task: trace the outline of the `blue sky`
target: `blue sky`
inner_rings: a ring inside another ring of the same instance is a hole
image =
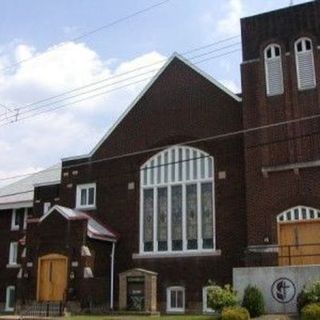
[[[159,2],[147,0],[67,0],[44,1],[40,0],[1,0],[0,7],[2,15],[0,23],[0,102],[12,110],[41,99],[111,76],[166,58],[175,51],[184,52],[240,33],[239,18],[287,6],[290,0],[172,0],[154,9],[94,34],[77,42],[71,40],[78,36],[127,15]],[[0,126],[0,179],[18,174],[28,173],[57,163],[61,157],[85,153],[89,151],[141,90],[145,82],[91,100],[26,120]],[[234,91],[241,91],[239,65],[242,53],[240,51],[197,65]],[[9,69],[8,67],[17,61],[36,56],[38,57]],[[193,54],[202,53],[223,46],[222,44]],[[238,43],[241,39],[235,39],[224,44]],[[0,107],[0,115],[6,110]],[[306,2],[295,0],[295,4]],[[241,46],[234,46],[224,52]],[[5,116],[13,116],[8,111]],[[0,116],[0,124],[4,121]]]

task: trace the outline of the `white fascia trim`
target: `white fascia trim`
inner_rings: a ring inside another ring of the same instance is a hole
[[[67,157],[62,159],[62,161],[66,161],[77,160],[91,157],[111,134],[115,129],[133,108],[137,103],[145,94],[160,76],[172,61],[176,58],[181,61],[192,69],[210,82],[223,91],[238,102],[242,102],[242,99],[211,76],[193,64],[188,60],[179,54],[175,52],[171,56],[150,81],[124,112],[112,126],[102,138],[91,151],[89,154]]]
[[[23,207],[24,208],[29,208],[33,207],[33,201],[28,201],[24,202],[16,202],[12,203],[0,204],[0,210],[14,209],[18,209]]]
[[[54,205],[54,206],[50,208],[48,212],[40,218],[39,222],[41,222],[47,218],[54,210],[58,211],[61,215],[67,219],[68,219],[68,217],[61,209],[59,205]]]
[[[49,186],[59,184],[61,183],[61,180],[55,180],[57,181],[47,182],[40,183],[36,183],[32,186],[36,187]]]

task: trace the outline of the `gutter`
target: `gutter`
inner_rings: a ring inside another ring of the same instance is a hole
[[[111,259],[110,264],[111,264],[110,269],[110,310],[113,310],[114,306],[114,265],[115,247],[115,242],[112,242],[112,247],[111,256],[110,254]]]

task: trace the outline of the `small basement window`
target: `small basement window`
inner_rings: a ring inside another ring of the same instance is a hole
[[[94,183],[89,183],[91,184],[87,184],[77,185],[76,203],[76,207],[79,208],[95,208],[96,206],[96,184]]]
[[[14,311],[15,307],[15,286],[8,286],[6,289],[6,296],[5,311],[10,312]]]
[[[183,313],[185,310],[185,288],[183,287],[171,287],[167,288],[167,312],[172,312]]]
[[[211,287],[207,286],[205,287],[203,287],[202,292],[203,309],[203,313],[213,313],[214,311],[213,309],[208,306],[208,289]]]

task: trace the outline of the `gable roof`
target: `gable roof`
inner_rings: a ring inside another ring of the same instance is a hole
[[[65,207],[59,205],[55,205],[43,216],[39,219],[40,224],[43,221],[55,211],[61,214],[65,219],[70,220],[81,220],[85,219],[88,221],[87,228],[87,236],[90,238],[100,240],[113,242],[117,240],[117,235],[106,226],[99,222],[94,218],[84,212],[77,210]]]
[[[62,159],[62,161],[67,161],[80,159],[85,158],[90,158],[100,147],[132,109],[158,79],[171,63],[174,59],[178,59],[190,68],[213,84],[215,86],[224,92],[232,98],[238,102],[242,101],[241,97],[240,97],[227,88],[207,73],[202,70],[178,53],[174,53],[166,62],[140,93],[128,107],[118,119],[111,127],[102,138],[91,151],[89,154],[76,156],[67,157]]]
[[[0,188],[0,209],[9,209],[22,206],[27,207],[31,207],[33,203],[34,191],[34,186],[39,184],[43,185],[56,184],[60,183],[61,175],[61,164],[58,164],[41,171],[40,171],[29,176],[25,178]]]

